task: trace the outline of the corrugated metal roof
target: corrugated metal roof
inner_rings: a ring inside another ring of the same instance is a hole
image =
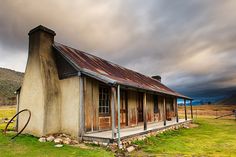
[[[81,72],[101,80],[107,83],[115,84],[119,84],[127,86],[136,88],[143,89],[160,93],[176,96],[183,98],[192,99],[188,97],[178,93],[172,90],[157,80],[134,71],[123,67],[95,56],[87,53],[55,42],[53,46],[53,47],[61,53],[64,58],[68,61]]]

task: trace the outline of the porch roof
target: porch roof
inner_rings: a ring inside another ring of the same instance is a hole
[[[56,42],[52,45],[75,69],[84,74],[99,80],[106,83],[115,85],[116,84],[124,85],[125,86],[132,87],[165,94],[174,96],[191,100],[192,98],[183,95],[169,88],[163,84],[159,81],[150,77],[126,68],[103,59],[98,57],[76,49],[75,49]]]

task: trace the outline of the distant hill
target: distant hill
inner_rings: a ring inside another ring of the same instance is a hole
[[[216,104],[221,105],[236,105],[236,94],[232,95],[231,96],[217,102]]]
[[[23,77],[24,75],[23,73],[8,69],[4,68],[0,68],[0,95],[1,99],[10,98],[15,97],[15,96],[14,92],[20,87],[23,81]]]

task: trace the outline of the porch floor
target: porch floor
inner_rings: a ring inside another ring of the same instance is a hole
[[[171,120],[173,121],[166,121],[166,126],[164,126],[164,122],[163,121],[159,122],[155,122],[149,123],[147,125],[147,130],[144,130],[144,126],[143,125],[139,125],[134,127],[121,128],[120,132],[120,136],[122,140],[123,139],[131,137],[138,135],[146,134],[150,132],[161,130],[162,130],[169,127],[191,121],[189,118],[186,122],[185,119],[179,119],[179,121],[177,124],[176,119]],[[108,140],[108,142],[116,140],[116,138],[114,139],[112,139],[112,130],[108,130],[108,131],[95,132],[89,133],[85,133],[83,137],[84,140],[99,140],[99,139],[104,141]]]

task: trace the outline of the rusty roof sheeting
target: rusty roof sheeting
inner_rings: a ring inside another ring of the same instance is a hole
[[[95,56],[87,53],[55,42],[52,46],[59,51],[62,55],[66,59],[75,67],[82,72],[83,72],[91,76],[95,76],[103,81],[107,83],[115,84],[119,84],[132,87],[143,89],[160,93],[162,93],[179,97],[188,99],[192,99],[188,97],[178,93],[172,90],[157,80],[134,71],[123,67]]]

